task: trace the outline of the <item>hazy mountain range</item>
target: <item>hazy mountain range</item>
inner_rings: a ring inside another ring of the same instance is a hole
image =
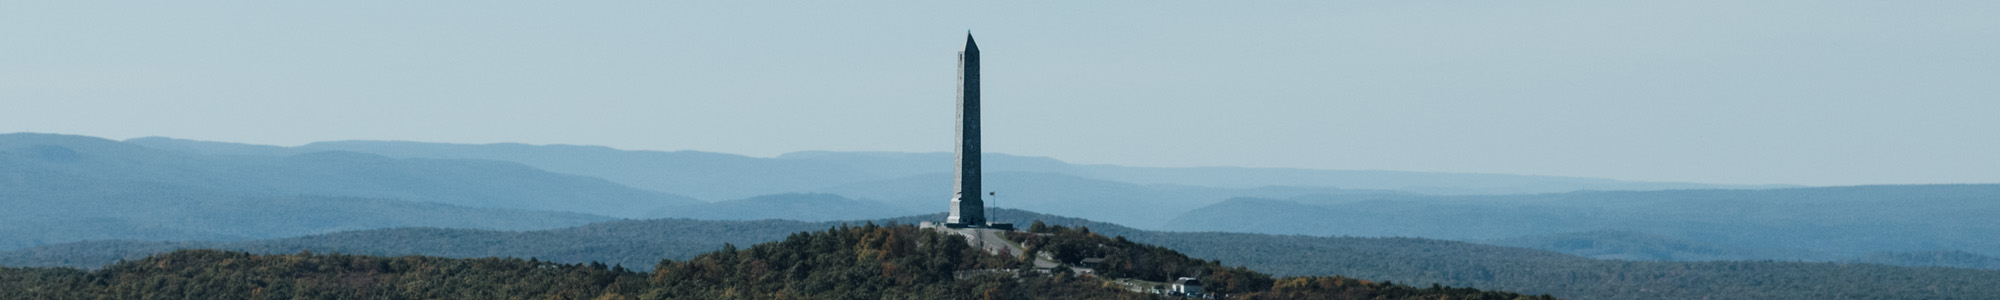
[[[154,137],[128,140],[130,144],[202,155],[283,157],[330,151],[366,153],[402,159],[469,159],[513,162],[559,173],[596,177],[637,188],[716,201],[789,193],[829,193],[861,201],[873,201],[912,212],[941,211],[950,195],[951,153],[801,152],[766,158],[692,151],[631,151],[592,146],[501,144],[474,145],[383,141],[320,142],[294,147],[284,147],[196,141]],[[1630,182],[1602,179],[1542,176],[1257,168],[1147,168],[1101,165],[1076,165],[1049,158],[988,154],[984,156],[987,190],[995,192],[993,202],[999,207],[1031,208],[1052,213],[1085,217],[1143,228],[1161,228],[1167,220],[1198,207],[1237,197],[1288,197],[1319,194],[1406,193],[1433,194],[1557,192],[1580,190],[1644,190],[1686,188],[1769,188],[1677,183]],[[714,219],[756,219],[770,216],[705,214]],[[643,208],[654,216],[683,216],[656,208]]]
[[[236,194],[269,195],[306,195],[395,199],[467,206],[577,212],[611,216],[638,216],[633,207],[652,208],[699,203],[690,197],[633,188],[592,177],[555,173],[516,163],[488,160],[399,158],[349,151],[318,151],[284,156],[216,155],[157,149],[136,144],[79,136],[32,134],[0,134],[0,154],[6,167],[0,171],[12,174],[61,174],[83,180],[178,186]]]
[[[1166,229],[1336,236],[1403,236],[1491,242],[1497,244],[1556,250],[1596,257],[1652,260],[1769,259],[1794,260],[1833,260],[1884,252],[1957,250],[2000,257],[2000,224],[1992,218],[2000,213],[2000,185],[1960,185],[1867,186],[1747,190],[1597,191],[1525,195],[1312,195],[1281,200],[1241,198],[1210,205],[1176,218]]]
[[[0,222],[0,250],[77,241],[116,239],[149,241],[244,240],[377,228],[418,227],[524,230],[566,227],[621,218],[778,219],[816,221],[874,219],[941,211],[950,195],[949,153],[801,152],[768,158],[688,151],[631,151],[591,146],[499,144],[482,145],[354,141],[284,147],[154,138],[115,141],[83,136],[20,133],[0,135],[0,203],[12,208]],[[1949,262],[1961,266],[1982,265],[1978,257],[1994,257],[1996,225],[1985,218],[1999,212],[2000,194],[1994,185],[1891,186],[1804,188],[1629,182],[1599,179],[1512,175],[1240,168],[1151,168],[1069,164],[1054,159],[987,154],[987,186],[991,205],[1081,217],[1144,229],[1347,236],[1400,236],[1457,240],[1558,251],[1590,257],[1635,260],[1881,260]]]
[[[737,199],[769,194],[811,191],[851,184],[939,173],[950,174],[952,153],[829,152],[823,151],[796,152],[768,158],[694,151],[630,151],[597,146],[501,144],[476,145],[385,141],[345,141],[312,143],[294,148],[149,137],[127,140],[132,144],[199,154],[280,156],[326,151],[364,152],[398,158],[476,159],[516,162],[554,172],[597,177],[639,188],[691,196],[712,201]],[[1143,185],[1180,185],[1226,188],[1251,188],[1273,186],[1323,187],[1356,190],[1389,190],[1436,194],[1502,194],[1563,192],[1581,190],[1650,190],[1703,188],[1766,188],[1775,186],[1740,186],[1682,183],[1636,182],[1589,178],[1517,175],[1217,167],[1189,168],[1157,168],[1071,164],[1050,158],[986,153],[982,162],[986,172],[1050,173]]]
[[[216,156],[189,154],[88,137],[34,134],[0,134],[0,219],[0,249],[84,240],[113,239],[164,240],[224,240],[280,237],[358,229],[413,226],[463,227],[516,230],[562,227],[602,221],[623,207],[683,205],[697,202],[688,198],[631,188],[588,177],[552,173],[506,162],[461,160],[398,159],[350,152],[322,152],[282,157]]]
[[[736,200],[685,206],[667,207],[650,212],[647,216],[651,218],[670,218],[748,220],[778,219],[808,221],[833,221],[888,218],[916,214],[907,210],[872,201],[856,200],[832,194],[806,193],[788,193],[759,196]]]

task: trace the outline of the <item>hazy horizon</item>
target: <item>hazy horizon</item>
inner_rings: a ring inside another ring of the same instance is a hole
[[[731,155],[764,159],[773,159],[792,154],[817,152],[850,153],[914,154],[919,155],[952,155],[950,151],[933,151],[927,152],[905,151],[831,150],[800,150],[765,156],[694,149],[665,150],[631,149],[600,145],[551,143],[545,144],[510,142],[478,143],[462,143],[404,140],[374,140],[364,139],[316,141],[291,145],[263,144],[228,141],[202,140],[163,136],[149,136],[121,139],[62,133],[38,132],[0,132],[0,135],[23,133],[28,134],[47,134],[83,136],[124,142],[136,139],[159,138],[187,141],[290,148],[309,148],[311,144],[363,142],[406,143],[480,146],[487,145],[501,145],[601,147],[617,151],[642,151],[676,152],[685,151]],[[985,151],[985,155],[998,155],[1031,158],[1047,158],[1078,166],[1109,166],[1143,168],[1223,168],[1278,169],[1334,171],[1392,172],[1435,174],[1530,176],[1560,178],[1603,179],[1637,183],[1682,183],[1703,185],[1728,186],[1756,189],[1775,187],[1827,187],[1883,185],[1906,185],[1900,184],[1809,185],[1795,184],[1736,184],[1701,182],[1632,180],[1619,178],[1494,172],[1449,172],[1375,169],[1339,169],[1292,167],[1260,167],[1217,165],[1171,166],[1129,165],[1102,163],[1081,163],[1059,157],[1030,155]],[[1913,183],[1908,185],[1964,184],[1996,184],[1993,182],[1965,182],[1961,183]],[[1270,186],[1290,186],[1279,184]],[[1022,171],[1002,171],[1007,172],[1026,172]]]
[[[989,152],[1051,157],[1074,163],[1161,167],[1216,166],[1514,174],[1725,184],[1857,185],[1857,184],[2000,183],[2000,142],[1989,137],[2000,124],[2000,79],[1999,2],[1888,3],[1855,1],[1556,2],[1536,3],[901,3],[607,3],[603,4],[315,3],[184,4],[15,3],[0,13],[0,131],[74,134],[121,140],[146,136],[282,146],[342,140],[598,145],[628,150],[691,150],[765,157],[799,151],[949,152],[951,145],[954,58],[967,30],[978,36],[985,66],[985,147]]]

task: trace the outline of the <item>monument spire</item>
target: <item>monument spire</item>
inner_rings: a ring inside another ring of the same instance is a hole
[[[976,44],[972,35],[968,32],[966,43],[962,51],[968,52],[972,52],[976,53],[978,50]]]
[[[980,93],[979,88],[979,52],[971,34],[968,32],[966,43],[959,56],[958,113],[956,159],[954,187],[954,195],[951,201],[950,213],[945,223],[950,227],[982,227],[986,225],[981,187],[979,108]]]

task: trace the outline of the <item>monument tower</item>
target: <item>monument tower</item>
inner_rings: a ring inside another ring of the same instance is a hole
[[[980,93],[979,86],[979,51],[971,35],[968,33],[966,43],[960,54],[958,78],[958,113],[956,158],[954,188],[955,193],[951,201],[950,215],[944,224],[949,227],[984,227],[986,222],[984,211],[981,187],[979,108]]]

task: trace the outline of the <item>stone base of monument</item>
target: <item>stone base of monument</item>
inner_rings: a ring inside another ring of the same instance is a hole
[[[982,226],[977,226],[973,224],[949,223],[935,223],[928,221],[922,221],[919,226],[921,228],[926,228],[939,227],[955,229],[978,228],[1008,231],[1013,231],[1016,229],[1013,223],[990,222]]]

